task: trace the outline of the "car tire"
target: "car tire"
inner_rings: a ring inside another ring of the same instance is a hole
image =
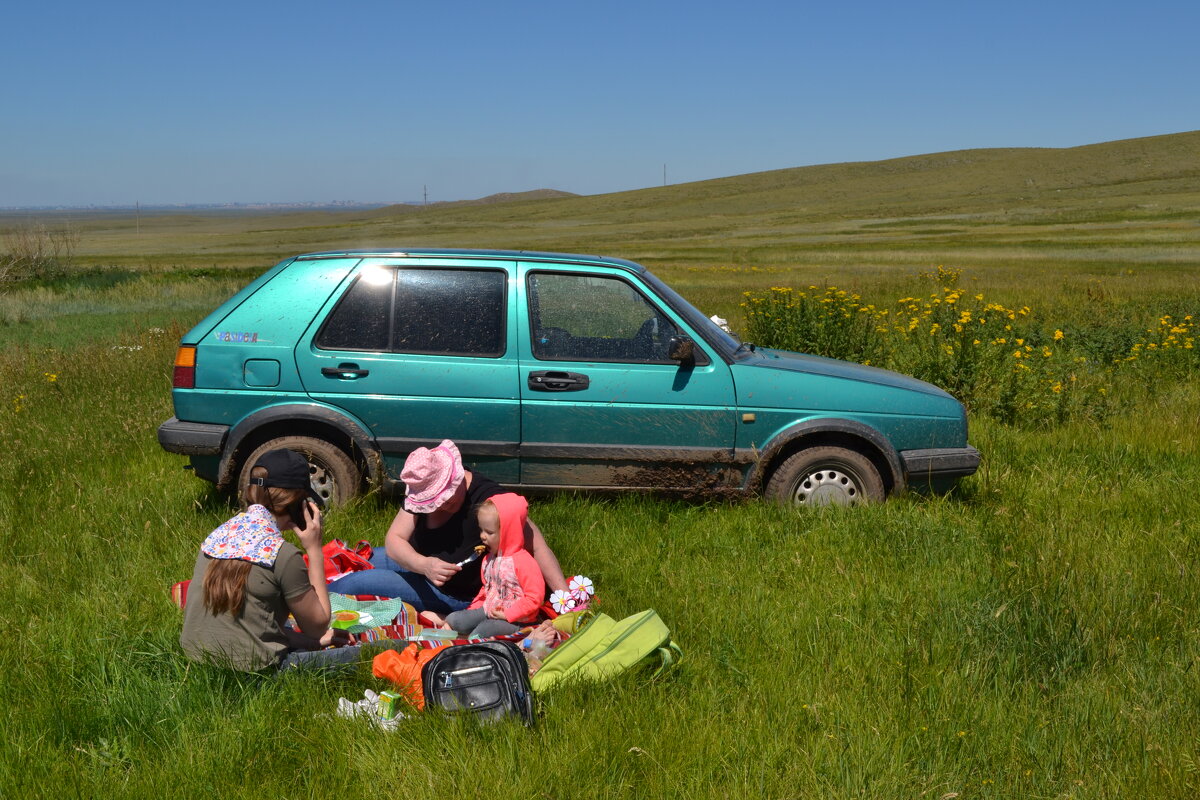
[[[310,482],[313,489],[324,501],[326,506],[343,504],[359,493],[362,482],[362,473],[357,464],[340,448],[324,440],[305,436],[286,436],[267,441],[253,450],[242,465],[238,485],[239,492],[243,492],[248,483],[252,467],[265,452],[278,449],[288,449],[301,453],[310,462]]]
[[[867,457],[855,451],[835,446],[817,446],[802,450],[789,457],[773,472],[764,492],[768,498],[785,505],[849,505],[878,502],[884,499],[884,485],[878,469]]]

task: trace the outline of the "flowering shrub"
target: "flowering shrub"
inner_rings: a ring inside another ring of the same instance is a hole
[[[747,339],[759,345],[876,365],[909,374],[945,388],[975,413],[984,413],[1006,423],[1039,424],[1059,423],[1072,418],[1104,419],[1112,410],[1112,387],[1119,371],[1131,364],[1152,367],[1155,374],[1194,372],[1198,365],[1192,316],[1176,319],[1166,314],[1127,348],[1101,326],[1076,336],[1065,323],[1056,325],[1037,320],[1029,307],[1010,308],[958,287],[962,271],[938,267],[934,272],[922,274],[936,289],[924,297],[907,296],[888,304],[867,304],[859,296],[834,287],[798,289],[776,286],[762,292],[745,292],[743,304]]]

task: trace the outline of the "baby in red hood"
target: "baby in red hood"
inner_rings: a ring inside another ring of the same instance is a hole
[[[545,596],[545,584],[541,570],[532,556],[524,547],[524,535],[528,511],[528,501],[517,493],[496,494],[480,505],[477,511],[481,542],[488,550],[482,561],[482,587],[468,608],[448,615],[445,622],[448,627],[471,638],[484,638],[516,632],[521,626],[535,621]]]

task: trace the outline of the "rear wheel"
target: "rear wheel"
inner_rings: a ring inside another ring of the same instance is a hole
[[[820,446],[805,449],[787,458],[772,474],[765,491],[766,497],[786,505],[849,505],[870,502],[881,502],[884,498],[884,485],[878,470],[868,458],[856,451],[834,446]]]
[[[240,493],[247,486],[252,468],[259,458],[268,451],[279,449],[289,449],[304,455],[310,466],[310,484],[317,495],[323,499],[326,505],[340,505],[359,493],[362,480],[361,470],[349,456],[339,448],[325,440],[304,436],[286,436],[267,441],[253,450],[243,464],[239,477],[238,488]]]

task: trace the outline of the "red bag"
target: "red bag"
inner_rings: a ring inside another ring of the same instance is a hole
[[[349,549],[345,542],[334,538],[322,547],[326,580],[331,581],[347,573],[364,570],[373,569],[373,565],[369,561],[373,553],[373,549],[369,543],[364,540],[359,542],[353,550]],[[305,559],[307,564],[307,555]]]
[[[364,540],[359,542],[353,550],[349,549],[345,542],[335,539],[327,543],[322,548],[327,575],[334,571],[341,573],[372,569],[373,567],[369,560],[373,554],[373,549],[369,543]]]

